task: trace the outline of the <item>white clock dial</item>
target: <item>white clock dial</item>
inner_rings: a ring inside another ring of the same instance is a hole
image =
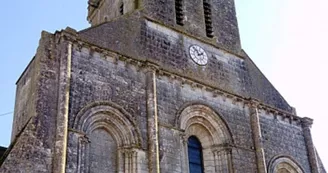
[[[208,58],[206,53],[205,50],[200,47],[196,45],[192,45],[191,47],[190,45],[189,52],[190,56],[193,61],[199,65],[206,65],[208,61]]]

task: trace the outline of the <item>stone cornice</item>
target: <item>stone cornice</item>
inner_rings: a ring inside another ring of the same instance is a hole
[[[303,129],[304,128],[311,128],[313,123],[313,119],[306,117],[305,117],[301,119]]]

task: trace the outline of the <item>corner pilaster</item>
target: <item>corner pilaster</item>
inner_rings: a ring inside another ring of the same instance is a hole
[[[317,157],[315,149],[313,142],[311,133],[311,129],[313,122],[313,120],[309,118],[305,117],[306,118],[302,118],[302,125],[305,141],[307,149],[309,162],[310,163],[311,171],[313,173],[319,173],[319,166]]]
[[[60,173],[65,173],[66,165],[67,146],[68,132],[68,125],[69,103],[70,88],[71,72],[71,67],[72,47],[72,43],[68,41],[67,45],[66,56],[63,56],[60,60],[59,86],[58,91],[59,91],[58,102],[58,111],[57,116],[55,146],[54,155],[53,168],[53,172]]]

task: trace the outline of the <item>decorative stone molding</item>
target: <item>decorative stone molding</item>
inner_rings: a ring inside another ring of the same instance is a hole
[[[96,102],[89,105],[82,109],[76,116],[74,120],[73,129],[80,131],[87,134],[93,130],[100,127],[109,128],[108,130],[113,132],[111,133],[116,133],[117,140],[119,147],[130,146],[141,146],[141,137],[140,132],[137,128],[136,124],[133,118],[129,113],[119,106],[113,103],[109,102]]]
[[[269,165],[268,172],[269,173],[285,173],[281,171],[286,171],[286,170],[290,173],[304,173],[304,172],[301,166],[295,161],[294,160],[287,156],[275,156],[271,161]]]

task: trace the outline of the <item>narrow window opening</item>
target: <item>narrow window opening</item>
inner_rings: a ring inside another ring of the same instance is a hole
[[[124,13],[124,4],[123,2],[120,6],[120,14],[123,15]]]
[[[206,33],[207,37],[213,38],[214,37],[212,23],[211,5],[209,1],[210,0],[203,0],[204,15],[205,19],[205,23]]]
[[[176,16],[176,22],[177,24],[182,26],[184,25],[183,22],[184,15],[183,12],[183,6],[182,2],[183,4],[182,0],[175,0],[175,4]]]
[[[194,136],[190,136],[188,140],[188,150],[189,168],[189,172],[192,173],[204,173],[203,159],[202,152],[202,147],[200,141]]]

